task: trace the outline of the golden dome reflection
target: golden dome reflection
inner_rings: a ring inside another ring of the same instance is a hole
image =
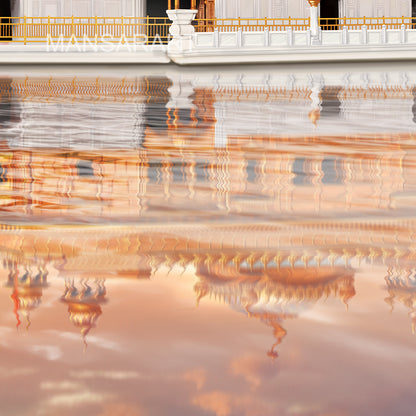
[[[273,335],[276,341],[266,355],[274,359],[278,357],[276,349],[288,333],[282,326],[284,320],[295,318],[304,311],[311,307],[321,299],[332,297],[338,298],[348,306],[348,301],[355,296],[354,277],[354,272],[350,267],[330,266],[296,268],[292,266],[284,267],[257,267],[249,266],[245,261],[239,265],[231,261],[225,265],[220,263],[213,264],[208,267],[204,265],[198,266],[196,274],[198,281],[194,287],[198,306],[203,298],[208,297],[229,305],[236,310],[246,313],[249,318],[256,318],[273,328]]]
[[[69,318],[73,325],[79,329],[84,343],[85,348],[87,348],[87,336],[96,325],[98,319],[102,313],[101,305],[106,302],[106,290],[104,281],[97,279],[91,282],[86,279],[73,279],[65,278],[65,291],[61,299],[62,302],[68,305]]]
[[[6,286],[12,289],[12,293],[10,296],[14,306],[13,310],[17,321],[16,325],[18,329],[22,323],[21,316],[25,317],[26,323],[26,330],[30,328],[31,322],[30,313],[40,306],[44,288],[48,287],[47,278],[48,273],[45,268],[40,268],[34,272],[31,267],[25,266],[19,266],[18,263],[11,261],[7,261],[3,264],[8,267],[9,274]]]
[[[416,334],[416,278],[414,269],[399,269],[390,267],[388,271],[388,274],[385,279],[387,286],[388,296],[385,300],[391,307],[392,312],[395,305],[397,303],[404,305],[407,308],[409,316],[411,320],[412,329],[412,333]]]

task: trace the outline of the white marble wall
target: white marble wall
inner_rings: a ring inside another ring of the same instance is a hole
[[[37,16],[80,16],[84,17],[99,16],[108,17],[129,16],[144,16],[145,12],[146,0],[21,0],[17,2],[14,11],[15,15]]]
[[[291,16],[294,17],[305,17],[309,16],[309,6],[307,0],[216,0],[216,16],[219,18],[233,18],[237,17],[246,18],[265,18],[263,17],[278,18]],[[370,17],[377,17],[388,16],[392,17],[407,16],[411,16],[412,0],[340,0],[340,15],[348,17],[359,17],[363,16]]]
[[[146,2],[152,0],[12,0],[13,15],[40,16],[112,16],[146,16]],[[309,17],[309,5],[307,0],[216,0],[216,17],[221,18],[264,18]],[[363,16],[372,17],[391,16],[389,17],[411,16],[412,12],[412,0],[340,0],[340,15],[348,17],[359,17]]]
[[[370,0],[366,1],[352,0],[342,0],[341,9],[344,14],[342,15],[349,17],[365,16],[372,17],[380,17],[387,16],[392,17],[411,16],[412,2],[411,0]]]
[[[246,18],[263,18],[267,17],[272,18],[278,18],[291,16],[296,17],[307,17],[309,8],[308,2],[305,0],[216,0],[216,16],[219,18],[233,18],[237,17]]]

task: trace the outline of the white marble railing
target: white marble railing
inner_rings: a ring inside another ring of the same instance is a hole
[[[177,10],[173,13],[169,12],[169,16],[172,21],[171,33],[173,36],[172,45],[174,49],[186,51],[193,50],[230,48],[234,49],[251,48],[275,48],[317,46],[339,46],[348,45],[352,46],[371,45],[391,45],[416,44],[416,30],[404,24],[397,28],[385,25],[376,30],[373,26],[369,28],[364,24],[360,29],[352,29],[345,26],[338,30],[322,30],[318,23],[317,16],[311,14],[310,27],[305,30],[295,30],[289,27],[285,30],[273,31],[266,29],[259,31],[246,31],[241,28],[233,32],[227,32],[216,29],[211,32],[195,32],[192,22],[196,12],[189,10]]]
[[[216,31],[208,33],[194,33],[192,45],[194,49],[229,48],[270,48],[317,46],[338,46],[349,45],[353,46],[368,45],[391,45],[416,44],[416,29],[408,29],[403,25],[401,29],[387,29],[384,27],[379,30],[369,30],[364,26],[359,30],[349,30],[345,28],[341,30],[329,30],[325,31],[319,30],[319,43],[313,44],[313,38],[309,29],[305,31],[295,31],[291,30],[275,32],[270,32],[267,30],[260,32],[245,32],[241,30],[233,33],[222,32]]]

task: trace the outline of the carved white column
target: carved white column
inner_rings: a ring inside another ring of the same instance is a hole
[[[308,0],[309,3],[311,7],[310,10],[310,22],[311,38],[311,43],[312,45],[316,45],[320,43],[319,36],[319,20],[318,7],[320,3],[320,0]]]
[[[169,18],[172,22],[169,32],[172,37],[172,39],[169,45],[169,49],[178,51],[182,52],[192,50],[193,35],[195,32],[194,25],[193,27],[192,22],[195,18],[198,10],[187,10],[183,9],[181,10],[168,10],[167,14]]]

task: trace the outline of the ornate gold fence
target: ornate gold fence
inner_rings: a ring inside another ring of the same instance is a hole
[[[242,18],[228,19],[196,19],[194,22],[196,32],[211,32],[217,29],[219,32],[235,32],[239,30],[252,32],[259,31],[264,31],[266,28],[270,31],[285,31],[289,28],[296,30],[306,30],[310,25],[310,18],[293,18],[289,17],[287,18],[278,18],[248,19]]]
[[[416,29],[416,19],[411,17],[355,17],[351,18],[347,17],[341,18],[319,18],[320,25],[323,30],[340,30],[344,27],[348,28],[348,30],[361,30],[364,25],[370,30],[380,30],[384,25],[388,29],[400,29],[404,25],[408,29]]]
[[[86,38],[91,43],[120,43],[130,42],[151,44],[156,43],[167,43],[169,39],[169,29],[172,22],[166,17],[28,17],[0,18],[0,42],[14,42],[26,44],[33,43],[55,43],[60,40],[66,42],[83,42]],[[266,28],[270,31],[285,31],[290,28],[295,31],[307,30],[310,26],[310,18],[293,18],[289,17],[274,19],[246,19],[242,18],[228,19],[195,19],[194,24],[196,32],[212,32],[216,30],[223,32],[235,32],[240,30],[248,32],[264,31]],[[320,18],[320,26],[325,30],[337,30],[345,27],[351,30],[359,30],[365,25],[369,30],[380,29],[384,26],[388,29],[400,29],[403,25],[408,29],[416,29],[416,18],[408,17],[384,17],[376,18],[359,17],[355,18]]]
[[[155,42],[167,43],[169,39],[169,28],[172,24],[168,18],[136,17],[18,17],[14,18],[0,18],[0,41],[6,42],[35,43],[54,42],[61,40],[68,42],[82,42],[86,38],[93,43],[114,42],[112,43],[134,42],[151,44]]]

